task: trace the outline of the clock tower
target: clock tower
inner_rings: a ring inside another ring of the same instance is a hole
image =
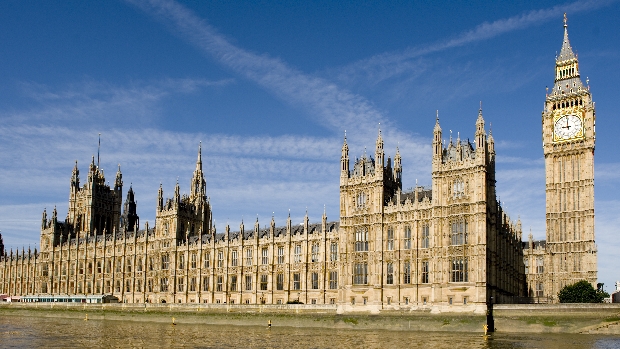
[[[556,59],[555,70],[555,79],[553,89],[547,93],[544,109],[542,113],[543,139],[546,179],[546,255],[544,269],[546,275],[545,294],[554,296],[566,285],[582,280],[586,280],[596,287],[597,275],[597,261],[594,228],[594,161],[595,139],[595,106],[588,86],[584,86],[580,76],[578,60],[571,47],[568,36],[566,14],[564,20],[564,36],[561,50]]]

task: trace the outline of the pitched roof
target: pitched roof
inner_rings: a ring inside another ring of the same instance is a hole
[[[556,63],[562,62],[574,59],[576,59],[576,57],[573,51],[569,41],[566,21],[566,17],[565,16],[564,33],[564,37],[561,50],[556,60]]]

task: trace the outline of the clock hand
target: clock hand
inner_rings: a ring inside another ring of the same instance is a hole
[[[561,127],[567,129],[567,131],[570,129],[569,122],[568,118],[566,118],[566,126],[563,126]]]

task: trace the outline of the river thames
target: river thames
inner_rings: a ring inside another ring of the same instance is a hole
[[[620,338],[615,336],[560,334],[508,334],[496,333],[486,339],[479,333],[421,332],[287,327],[276,324],[270,329],[260,326],[237,326],[172,323],[107,320],[88,320],[26,316],[2,316],[0,320],[0,348],[139,348],[143,347],[234,348],[336,348],[509,348],[593,348],[608,349],[620,347]]]

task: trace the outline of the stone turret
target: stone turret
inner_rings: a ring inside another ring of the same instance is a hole
[[[436,161],[441,162],[442,158],[443,151],[442,147],[442,130],[439,123],[438,112],[437,110],[436,119],[436,123],[434,127],[433,134],[434,135],[433,140],[433,163],[438,162]]]
[[[139,228],[139,217],[137,214],[137,204],[135,200],[135,196],[133,190],[131,185],[127,195],[126,200],[124,204],[124,210],[123,214],[121,218],[121,228],[125,231],[131,232],[132,231],[137,231]]]
[[[195,172],[194,171],[190,186],[191,190],[190,199],[193,203],[200,205],[205,203],[206,193],[206,182],[203,171],[202,167],[201,144],[200,142],[198,153]]]
[[[160,181],[160,185],[158,190],[157,209],[159,211],[161,211],[163,208],[164,203],[163,196],[163,191],[162,184]]]
[[[341,154],[341,184],[348,178],[350,174],[349,171],[349,150],[347,142],[346,134],[346,130],[345,133]]]
[[[123,181],[122,180],[122,175],[121,171],[120,164],[118,164],[118,169],[116,174],[115,185],[114,190],[120,192],[118,193],[122,192]]]
[[[376,139],[375,158],[375,175],[382,178],[384,173],[384,165],[385,167],[384,158],[384,143],[382,137],[381,131],[379,128],[378,134],[377,141]]]
[[[402,185],[402,162],[401,164],[402,159],[399,150],[398,146],[396,149],[396,153],[394,159],[394,180],[399,186],[400,188]]]
[[[486,150],[486,138],[485,123],[482,112],[482,103],[481,103],[476,124],[475,142],[476,144],[476,153],[477,157],[484,157]]]

